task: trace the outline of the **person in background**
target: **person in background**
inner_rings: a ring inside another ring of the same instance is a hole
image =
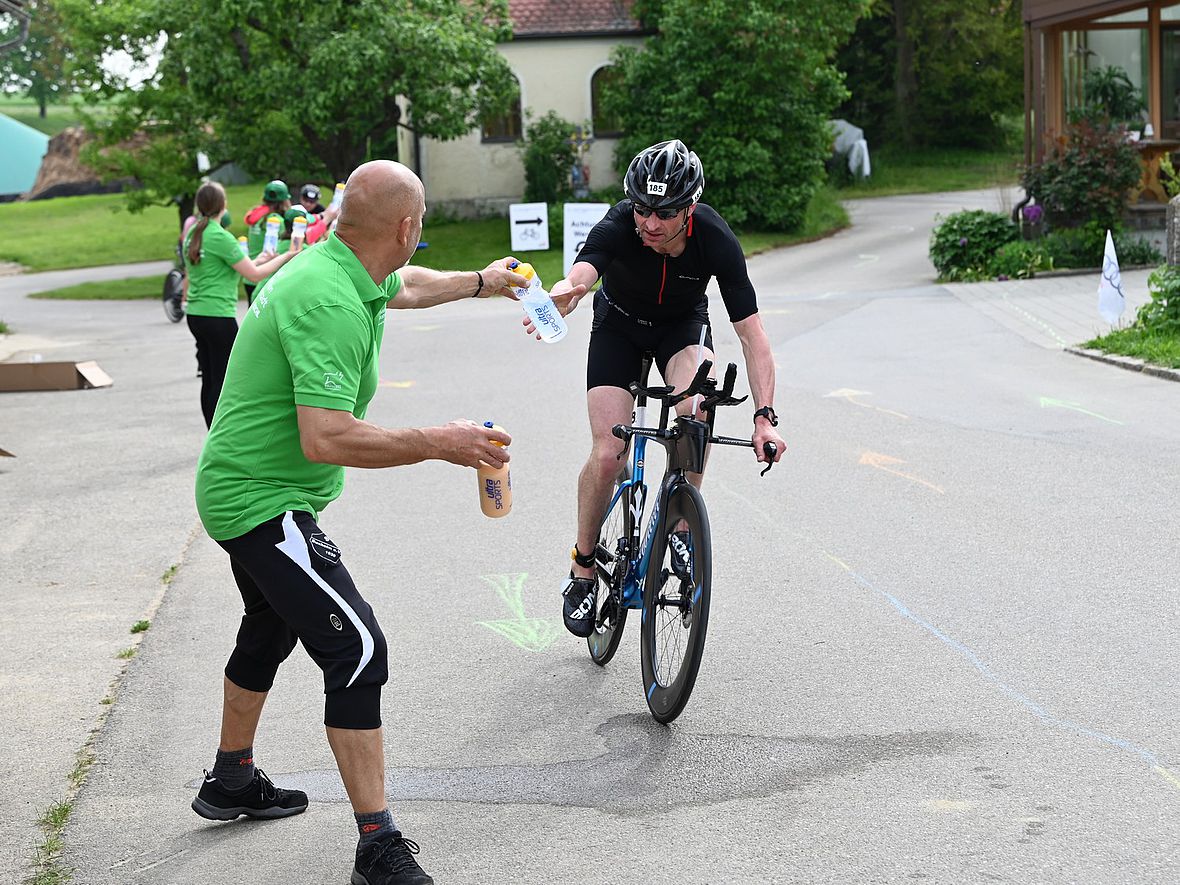
[[[222,225],[209,223],[223,216],[227,209],[227,199],[222,185],[208,181],[198,189],[196,196],[197,220],[185,236],[183,250],[186,274],[187,324],[196,342],[198,364],[202,381],[201,406],[207,428],[211,425],[224,380],[231,350],[238,330],[237,318],[238,286],[239,277],[253,283],[261,281],[284,265],[296,252],[288,252],[282,255],[263,253],[253,260],[243,256],[237,240]]]
[[[284,181],[276,179],[267,183],[264,188],[261,203],[253,208],[245,215],[244,220],[247,227],[247,242],[248,256],[255,260],[262,252],[264,242],[267,219],[273,213],[283,217],[285,221],[292,206],[289,189]],[[254,291],[261,280],[248,282],[245,287],[248,304],[252,304]],[[285,222],[284,231],[280,231],[280,240],[285,231],[289,242],[290,222]]]
[[[300,203],[310,214],[321,214],[326,211],[324,206],[320,203],[321,191],[318,185],[311,183],[307,183],[300,188]]]

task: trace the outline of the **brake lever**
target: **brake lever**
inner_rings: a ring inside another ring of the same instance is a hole
[[[736,380],[737,368],[736,364],[732,362],[728,364],[724,379],[723,387],[719,394],[724,398],[731,397]]]
[[[763,447],[763,452],[766,457],[766,467],[760,473],[760,477],[765,475],[775,464],[775,456],[778,450],[777,445],[773,442],[767,441]]]

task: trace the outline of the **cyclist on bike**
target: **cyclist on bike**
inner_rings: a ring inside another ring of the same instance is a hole
[[[679,140],[657,143],[636,155],[623,180],[626,196],[592,230],[568,276],[554,285],[551,292],[561,313],[568,314],[600,277],[603,284],[594,297],[594,316],[587,363],[587,397],[593,449],[579,476],[577,536],[569,580],[563,592],[563,620],[569,632],[585,638],[594,630],[595,590],[594,552],[598,533],[619,468],[619,441],[610,432],[616,424],[628,424],[633,403],[628,384],[637,380],[644,352],[652,353],[666,383],[679,391],[691,382],[701,358],[713,360],[706,288],[711,278],[716,277],[729,318],[741,343],[755,409],[752,439],[755,456],[764,461],[763,444],[777,444],[776,462],[785,450],[774,410],[775,360],[761,320],[741,245],[719,213],[699,200],[705,183],[700,159]],[[673,536],[672,546],[686,554],[691,539]],[[682,415],[692,411],[691,399],[677,408]],[[699,487],[701,475],[689,475]],[[704,329],[704,348],[698,347]]]

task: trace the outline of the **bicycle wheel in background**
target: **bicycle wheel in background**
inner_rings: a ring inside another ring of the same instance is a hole
[[[631,524],[630,495],[625,493],[614,500],[620,484],[630,479],[630,468],[627,464],[612,494],[614,505],[603,520],[595,553],[598,583],[596,595],[595,630],[587,639],[590,654],[595,663],[604,666],[614,656],[622,636],[628,609],[617,604],[622,591],[621,584],[625,577],[628,557],[626,549],[632,535]]]
[[[167,317],[171,322],[176,323],[183,319],[185,313],[182,305],[183,283],[185,276],[184,271],[174,268],[166,275],[163,290],[163,301],[164,311]]]
[[[711,577],[711,539],[707,515],[702,497],[695,487],[686,482],[674,487],[655,537],[644,592],[641,638],[641,662],[647,702],[654,719],[664,723],[671,722],[682,712],[692,692],[702,658],[708,623]],[[682,542],[688,549],[688,566],[686,580],[676,575],[671,561]],[[686,524],[687,539],[681,534],[674,541],[671,536],[682,519]]]

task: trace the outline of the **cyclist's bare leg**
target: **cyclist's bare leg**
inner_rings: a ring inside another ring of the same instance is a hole
[[[625,444],[610,433],[615,424],[629,424],[634,400],[628,391],[616,387],[600,386],[588,390],[587,403],[592,435],[592,451],[579,476],[578,491],[578,518],[577,547],[584,554],[592,553],[597,543],[599,530],[616,479],[622,465],[617,456]],[[582,568],[573,562],[573,576],[589,578],[594,576],[594,567]]]

